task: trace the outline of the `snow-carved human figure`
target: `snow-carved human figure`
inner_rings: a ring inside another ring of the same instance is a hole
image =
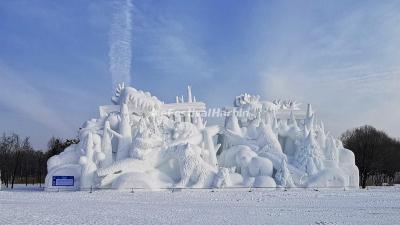
[[[103,134],[101,145],[102,152],[104,153],[105,157],[105,158],[101,163],[100,165],[103,169],[103,167],[107,167],[113,164],[114,160],[113,155],[112,139],[115,137],[117,137],[119,139],[123,138],[123,136],[111,129],[110,121],[106,120],[104,125]]]
[[[289,188],[297,186],[295,185],[291,174],[288,168],[286,159],[282,159],[280,168],[277,171],[275,175],[275,180],[278,186],[287,187]]]
[[[112,144],[112,139],[113,135],[111,132],[110,122],[107,120],[104,125],[102,140],[101,144],[102,152],[104,153],[105,157],[105,158],[101,163],[101,167],[105,167],[109,166],[113,163]]]
[[[320,149],[315,140],[313,134],[313,130],[311,130],[308,134],[307,138],[303,141],[303,143],[297,151],[296,150],[295,157],[295,164],[296,162],[298,168],[303,170],[309,175],[313,175],[323,168],[323,156]]]
[[[81,176],[80,181],[81,189],[90,188],[94,186],[95,186],[95,173],[97,169],[97,165],[96,164],[101,161],[105,159],[104,153],[100,152],[96,152],[94,147],[93,134],[89,133],[86,140],[86,146],[83,150],[85,154],[85,155],[80,157],[79,163],[81,164],[82,168]]]
[[[127,104],[123,103],[121,106],[121,120],[119,126],[119,132],[122,137],[120,139],[119,137],[117,155],[116,160],[118,161],[126,158],[129,156],[129,152],[130,146],[132,142],[132,132],[130,122],[130,117],[129,110]]]
[[[218,143],[216,147],[214,144],[213,136],[215,136],[220,130],[219,126],[212,126],[210,127],[201,129],[202,135],[202,139],[203,139],[201,144],[202,148],[202,155],[201,153],[202,158],[212,166],[216,166],[218,165],[217,154],[217,149],[222,145]]]
[[[247,129],[246,135],[248,139],[253,139],[253,140],[257,138],[259,134],[258,129],[258,128],[260,125],[260,120],[257,116],[257,118],[249,122],[249,126],[248,124]]]

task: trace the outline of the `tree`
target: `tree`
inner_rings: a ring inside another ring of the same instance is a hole
[[[63,139],[59,138],[52,137],[49,141],[48,144],[48,150],[46,154],[48,158],[52,157],[52,156],[60,154],[63,151],[68,147],[73,144],[75,144],[79,143],[79,140],[77,139],[67,139],[64,141]]]
[[[368,178],[374,177],[379,179],[381,184],[386,177],[394,179],[394,175],[399,169],[398,163],[400,159],[400,146],[399,142],[391,138],[385,133],[376,129],[371,126],[366,125],[361,127],[346,131],[341,137],[341,139],[345,148],[352,150],[355,155],[355,160],[360,172],[360,185],[364,188],[366,187]]]
[[[29,141],[29,137],[22,139],[16,134],[8,135],[4,134],[0,139],[0,161],[1,181],[7,187],[11,186],[12,189],[15,183],[25,183],[25,185],[38,183],[40,184],[44,182],[44,175],[46,174],[47,160],[54,155],[61,153],[65,149],[72,144],[76,144],[80,141],[76,139],[66,140],[59,138],[51,138],[48,145],[48,149],[46,152],[34,150]]]

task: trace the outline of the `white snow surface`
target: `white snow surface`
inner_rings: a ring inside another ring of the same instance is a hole
[[[109,191],[103,190],[90,193],[85,191],[73,192],[48,192],[19,189],[15,191],[5,190],[0,191],[0,224],[128,224],[297,224],[317,224],[321,225],[342,224],[398,224],[400,220],[400,187],[383,187],[366,190],[320,189],[316,191],[312,189],[279,189],[275,191],[268,191],[264,189],[253,189],[250,193],[248,189],[228,189],[204,190],[161,191],[155,192],[141,191],[132,193],[128,190],[122,191]]]

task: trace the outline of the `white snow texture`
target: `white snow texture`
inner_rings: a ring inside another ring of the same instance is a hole
[[[299,108],[299,103],[292,101],[260,101],[259,96],[244,94],[235,98],[233,107],[225,108],[225,123],[223,127],[206,125],[202,112],[206,108],[204,103],[195,101],[189,86],[188,91],[188,100],[169,104],[165,104],[150,94],[121,84],[112,98],[113,105],[100,107],[100,117],[86,121],[79,131],[80,143],[71,146],[62,153],[49,159],[46,186],[48,190],[52,188],[86,189],[93,188],[136,189],[195,188],[251,187],[262,188],[324,187],[337,188],[358,187],[358,169],[355,165],[354,155],[351,151],[344,148],[340,141],[325,132],[322,122],[315,120],[315,114],[309,104],[306,110]],[[73,187],[54,187],[52,181],[53,176],[74,176],[75,182]]]

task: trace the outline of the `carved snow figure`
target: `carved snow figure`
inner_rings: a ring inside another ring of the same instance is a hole
[[[194,121],[193,122],[197,128],[198,129],[204,129],[205,127],[205,123],[203,121],[202,116],[201,118],[200,113],[196,112],[194,117]]]
[[[246,130],[247,131],[246,134],[248,139],[257,139],[258,135],[259,135],[258,128],[260,124],[260,120],[257,118],[253,120],[249,123],[249,125]]]
[[[241,186],[241,184],[243,181],[243,180],[242,176],[236,173],[234,173],[234,168],[228,168],[220,167],[218,171],[214,178],[212,187],[216,188],[220,188],[237,186]]]
[[[213,137],[219,133],[220,129],[218,126],[212,126],[205,128],[201,129],[203,137],[202,150],[202,155],[203,159],[207,162],[213,167],[218,165],[217,156],[217,149],[222,145],[218,144],[216,147],[214,144]]]
[[[238,119],[235,114],[236,113],[232,113],[231,115],[226,118],[225,123],[225,129],[230,131],[236,134],[241,136],[242,134],[242,132],[240,128]]]
[[[271,102],[276,105],[276,109],[278,110],[280,109],[295,110],[299,110],[300,108],[298,107],[302,104],[293,100],[286,100],[276,99]]]
[[[258,131],[259,135],[257,138],[257,145],[261,147],[263,151],[257,152],[262,156],[268,152],[281,153],[282,153],[282,149],[278,139],[276,135],[273,131],[271,127],[272,126],[267,125],[263,122],[262,121]]]
[[[126,104],[135,109],[136,109],[137,113],[149,112],[153,110],[159,110],[161,106],[162,102],[158,100],[155,96],[150,96],[152,95],[148,92],[144,92],[131,87],[126,87],[123,83],[118,86],[118,87],[115,93],[115,96],[112,97],[112,102],[117,105],[121,105]]]
[[[181,145],[169,150],[168,149],[168,154],[178,160],[179,167],[180,173],[180,181],[176,185],[176,187],[192,187],[197,188],[210,187],[213,182],[214,177],[217,172],[216,168],[212,167],[202,159],[200,155],[201,151],[199,147],[191,145],[190,143],[185,145]]]
[[[257,157],[257,154],[253,151],[249,149],[245,148],[244,149],[240,149],[235,155],[235,159],[237,168],[240,168],[240,172],[242,176],[243,176],[245,180],[247,177],[251,177],[249,170],[249,165],[251,161],[254,157]]]
[[[239,146],[234,146],[229,149],[223,151],[219,158],[220,167],[221,166],[229,168],[235,168],[242,176],[242,182],[241,182],[243,186],[251,186],[254,182],[254,178],[260,176],[272,176],[273,170],[273,166],[272,162],[268,159],[263,157],[260,157],[253,151],[248,147],[243,145],[237,145]]]
[[[87,137],[86,143],[86,147],[83,151],[85,152],[85,155],[80,157],[79,163],[80,163],[82,167],[82,171],[81,175],[80,180],[81,189],[91,188],[95,186],[95,173],[97,169],[96,162],[96,161],[100,161],[104,158],[104,154],[100,152],[95,152],[94,147],[93,134],[89,133]]]
[[[321,151],[319,147],[315,141],[313,134],[313,131],[311,130],[308,135],[302,146],[299,148],[295,155],[295,159],[296,161],[297,167],[303,170],[309,175],[313,175],[323,168],[323,161],[322,163],[323,157]]]
[[[121,106],[121,121],[119,127],[119,132],[121,136],[118,141],[118,147],[116,160],[121,160],[128,157],[128,153],[132,142],[132,131],[130,123],[129,110],[127,104],[123,103]]]
[[[144,159],[144,157],[148,152],[149,149],[153,147],[153,143],[154,144],[150,138],[150,132],[146,124],[145,118],[141,118],[139,122],[137,133],[134,139],[132,147],[129,152],[130,157],[138,159]]]
[[[238,108],[237,112],[248,112],[243,114],[238,114],[241,115],[238,119],[241,126],[247,126],[249,121],[256,119],[258,115],[261,111],[263,107],[261,103],[259,101],[260,96],[256,95],[252,95],[245,93],[241,95],[236,97],[234,102],[234,106]]]
[[[309,105],[308,103],[306,113],[304,121],[305,127],[307,127],[308,130],[311,130],[314,126],[313,127],[314,123],[314,112],[310,103]]]
[[[272,176],[273,172],[273,166],[272,162],[268,159],[263,157],[253,157],[249,163],[248,166],[248,170],[249,174],[251,177],[264,176]]]
[[[283,159],[280,166],[275,175],[275,178],[277,185],[284,187],[290,187],[288,188],[295,187],[295,185],[287,165],[287,161],[284,159]]]
[[[293,110],[292,112],[291,110],[290,115],[288,122],[288,126],[291,126],[298,127],[297,121],[294,115]]]
[[[268,189],[272,190],[276,188],[276,183],[274,179],[272,177],[268,176],[257,176],[256,178],[255,176],[254,182],[252,186],[252,187],[257,188],[270,188]]]
[[[110,112],[107,116],[106,121],[109,121],[110,125],[110,128],[115,131],[119,129],[120,117],[120,113],[114,112]]]
[[[267,119],[269,120],[265,123],[271,126],[271,128],[276,136],[278,136],[279,132],[279,124],[276,116],[276,112],[274,111],[271,113],[266,114],[268,115]]]
[[[101,163],[101,167],[106,167],[110,166],[113,162],[112,143],[112,139],[115,133],[111,130],[110,123],[108,120],[105,123],[103,131],[103,133],[101,145],[102,152],[104,153],[105,157],[105,158]]]
[[[327,136],[325,132],[323,123],[321,121],[319,124],[315,126],[316,140],[317,144],[319,145],[321,149],[326,149]]]
[[[290,117],[288,124],[288,127],[286,127],[285,131],[282,131],[281,134],[284,139],[283,144],[284,152],[287,156],[292,157],[294,156],[296,149],[296,141],[298,141],[298,136],[300,135],[301,131],[301,130],[298,125],[297,121],[292,111],[291,110]]]
[[[238,145],[234,146],[230,147],[232,148],[226,149],[219,155],[218,161],[220,166],[223,167],[229,168],[236,167],[240,168],[240,164],[237,164],[236,158],[236,154],[240,151],[245,151],[252,152],[251,148],[245,145]]]
[[[331,160],[335,162],[335,165],[338,165],[339,161],[339,149],[337,148],[335,139],[332,137],[331,137],[327,139],[326,152],[326,158],[327,160]]]

